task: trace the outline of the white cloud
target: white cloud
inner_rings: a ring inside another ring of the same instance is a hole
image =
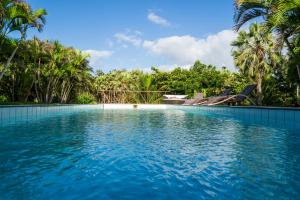
[[[128,43],[133,45],[137,47],[138,47],[142,44],[142,40],[139,36],[141,35],[141,33],[136,31],[132,34],[128,33],[124,34],[126,33],[116,33],[114,36],[120,44],[121,43]]]
[[[112,56],[113,52],[114,51],[103,50],[101,51],[89,49],[90,50],[85,50],[82,52],[89,54],[90,56],[89,58],[90,66],[94,68],[99,68],[101,64],[102,65],[103,65],[103,61],[104,59],[109,57]]]
[[[150,21],[158,25],[166,27],[171,25],[169,21],[160,16],[159,16],[153,12],[150,12],[147,17],[149,21]]]
[[[196,38],[188,35],[180,36],[174,36],[162,38],[152,41],[147,41],[147,40],[143,42],[143,47],[148,50],[154,54],[162,56],[166,58],[172,62],[174,62],[178,65],[191,65],[198,59],[202,62],[206,64],[212,64],[218,66],[218,67],[225,66],[232,70],[234,70],[233,60],[231,54],[231,42],[235,39],[237,35],[234,31],[230,30],[224,30],[216,34],[210,35],[205,38]]]
[[[185,65],[171,64],[168,64],[164,65],[154,66],[154,67],[159,69],[161,71],[165,72],[169,72],[179,67],[183,69],[190,69],[191,67],[191,65]],[[152,67],[137,67],[135,68],[130,68],[130,70],[142,70],[144,72],[148,72],[146,73],[152,72]]]

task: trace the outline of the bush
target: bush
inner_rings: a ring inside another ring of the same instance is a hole
[[[8,101],[8,98],[6,96],[2,95],[0,95],[0,104],[5,103],[9,102]]]
[[[95,98],[94,96],[89,93],[84,93],[80,94],[80,95],[76,97],[76,103],[81,104],[94,104],[96,103]]]

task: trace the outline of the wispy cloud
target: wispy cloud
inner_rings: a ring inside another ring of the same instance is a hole
[[[162,17],[158,15],[153,12],[149,12],[147,17],[150,22],[151,20],[151,22],[161,26],[166,27],[170,26],[172,24],[169,21]]]
[[[141,32],[137,31],[134,31],[132,34],[130,31],[126,33],[116,33],[114,36],[120,44],[121,43],[128,43],[137,47],[141,46],[142,42],[142,39],[140,38]],[[124,44],[123,45],[124,47]]]
[[[103,60],[112,56],[114,52],[113,51],[103,50],[96,50],[88,49],[90,50],[85,50],[82,52],[89,54],[90,56],[89,58],[90,66],[94,68],[95,69],[99,69],[102,64],[103,66]]]

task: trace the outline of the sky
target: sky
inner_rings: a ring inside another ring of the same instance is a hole
[[[141,69],[147,71],[153,66],[157,67],[162,70],[170,70],[176,67],[190,67],[197,59],[206,64],[212,64],[220,68],[224,66],[231,70],[235,69],[231,55],[231,48],[230,43],[235,39],[237,34],[232,30],[233,24],[233,0],[111,0],[27,0],[33,9],[42,8],[47,9],[46,24],[42,33],[32,31],[28,34],[29,38],[36,36],[42,39],[57,40],[63,44],[84,51],[90,55],[90,64],[94,70],[101,70],[106,72],[115,69]]]

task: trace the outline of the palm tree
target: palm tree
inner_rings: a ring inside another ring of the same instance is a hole
[[[140,96],[143,103],[158,103],[161,99],[161,93],[159,93],[157,87],[157,85],[154,80],[152,75],[148,74],[140,74],[139,77],[140,80],[137,87],[139,91],[141,91],[139,96]],[[158,91],[157,92],[154,92],[154,91]]]
[[[70,93],[77,83],[85,82],[88,81],[90,69],[88,66],[87,55],[85,55],[80,51],[70,48],[63,52],[66,54],[63,56],[67,57],[67,63],[61,67],[64,67],[61,69],[62,73],[61,77],[62,81],[60,85],[60,87],[59,98],[61,103],[65,103],[69,100]]]
[[[299,37],[300,31],[300,0],[235,0],[235,14],[234,18],[235,22],[235,29],[238,30],[246,23],[254,19],[259,18],[263,19],[263,24],[267,32],[273,32],[277,33],[278,37],[278,41],[284,41],[284,42],[288,48],[294,58],[297,56],[295,52],[295,47],[291,44],[295,37]],[[300,80],[300,64],[296,65],[297,69],[299,78]]]
[[[289,37],[300,32],[300,0],[235,0],[235,13],[234,17],[235,25],[235,29],[238,30],[246,23],[254,19],[260,18],[263,20],[263,24],[267,27],[270,32],[274,30],[281,34],[286,35],[284,36]]]
[[[271,12],[270,7],[271,9],[271,4],[272,0],[235,0],[235,11],[234,18],[235,24],[234,28],[238,31],[245,24],[251,20],[255,19],[259,17],[264,17],[266,18]]]
[[[21,42],[25,40],[27,31],[32,28],[42,32],[43,27],[45,23],[45,19],[46,11],[43,9],[39,9],[35,11],[31,9],[31,8],[26,2],[18,0],[3,0],[0,4],[0,31],[1,45],[4,39],[9,34],[13,32],[19,32],[20,36],[19,41],[15,48],[12,52],[2,70],[0,73],[0,81],[10,64],[18,49]]]
[[[272,66],[273,68],[276,63],[278,52],[277,53],[273,39],[272,34],[266,34],[258,24],[256,22],[250,27],[248,32],[244,31],[240,31],[238,38],[231,45],[235,47],[232,54],[234,58],[235,64],[243,74],[248,75],[250,78],[255,80],[257,84],[257,104],[262,105],[263,94],[262,91],[262,85],[264,77],[269,71]]]

